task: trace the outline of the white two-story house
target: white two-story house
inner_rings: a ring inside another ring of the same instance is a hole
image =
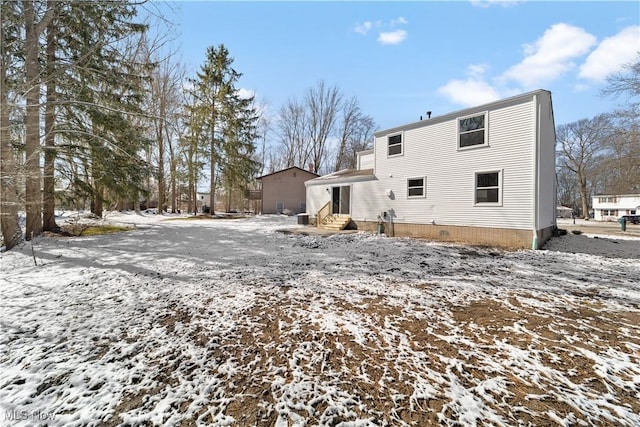
[[[594,212],[594,220],[599,221],[617,221],[619,217],[626,215],[640,215],[640,194],[603,194],[592,197],[592,204]]]
[[[377,231],[383,225],[385,234],[517,248],[539,248],[551,235],[556,225],[555,130],[551,94],[544,89],[377,132],[373,150],[358,153],[358,169],[335,172],[306,182],[307,211],[322,225],[326,213],[348,216],[355,227],[362,230]]]

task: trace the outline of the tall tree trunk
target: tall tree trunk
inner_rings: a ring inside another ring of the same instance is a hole
[[[98,217],[102,218],[103,214],[103,205],[104,189],[101,184],[95,184],[94,193],[92,197],[91,206],[91,212]]]
[[[92,160],[91,169],[92,192],[91,207],[91,212],[98,217],[102,218],[103,208],[104,186],[102,182],[102,176],[104,172],[98,160],[99,154],[95,149],[91,149],[91,156]],[[94,128],[94,134],[98,133]]]
[[[46,231],[58,231],[59,229],[55,221],[55,182],[54,178],[55,150],[55,135],[54,131],[55,117],[55,94],[56,90],[54,74],[55,66],[55,38],[56,26],[53,19],[47,27],[47,71],[45,117],[45,138],[43,188],[43,229]]]
[[[163,131],[164,119],[161,112],[161,117],[158,119],[159,121],[157,133],[156,137],[158,148],[158,171],[157,175],[158,193],[158,204],[157,208],[158,214],[162,213],[165,202],[165,195],[166,191],[165,188],[164,165],[164,148]]]
[[[9,136],[9,114],[6,79],[7,81],[7,74],[5,58],[5,43],[0,43],[0,153],[0,229],[2,234],[4,245],[7,250],[13,248],[22,241],[22,231],[19,224],[19,219],[18,215],[19,205],[16,189],[16,183],[17,177],[15,163],[12,146]],[[0,34],[4,34],[3,27],[3,20],[0,18]]]
[[[166,135],[168,144],[169,154],[170,185],[171,189],[170,191],[171,197],[171,212],[176,213],[177,205],[176,207],[177,201],[177,159],[174,150],[174,145],[171,136],[168,131],[168,126],[166,129]]]
[[[178,195],[177,192],[177,161],[174,157],[171,149],[171,156],[170,163],[171,171],[170,175],[171,185],[171,212],[175,214],[178,208],[177,204]]]
[[[25,30],[25,55],[26,99],[25,139],[26,171],[26,238],[28,240],[42,233],[41,190],[40,145],[39,125],[40,121],[40,81],[38,57],[39,50],[38,37],[38,29],[35,20],[34,2],[30,0],[23,1],[24,8]]]
[[[215,167],[216,163],[215,138],[216,110],[215,100],[212,105],[211,112],[211,134],[210,157],[210,215],[214,216],[215,196]]]
[[[16,188],[16,181],[17,177],[14,157],[8,131],[9,121],[8,109],[6,95],[2,93],[2,99],[0,103],[0,139],[1,143],[0,164],[0,226],[4,243],[7,250],[12,248],[21,242],[22,238],[22,231],[20,227],[18,214],[19,204]],[[5,71],[3,66],[2,73]]]
[[[581,197],[582,213],[584,219],[589,219],[589,196],[587,186],[587,178],[581,175],[579,177],[579,189]]]

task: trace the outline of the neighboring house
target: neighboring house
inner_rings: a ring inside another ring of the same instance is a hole
[[[573,209],[569,207],[562,206],[558,205],[556,209],[556,217],[559,218],[572,218],[573,216]]]
[[[265,175],[256,179],[262,183],[262,200],[261,202],[263,214],[278,214],[285,213],[296,214],[306,212],[306,199],[305,182],[311,179],[317,178],[318,174],[296,167],[291,167]]]
[[[628,194],[624,195],[608,194],[594,196],[592,199],[592,204],[594,212],[594,220],[599,221],[617,221],[618,218],[624,215],[640,215],[640,194]]]
[[[543,89],[375,133],[374,149],[358,153],[358,169],[338,172],[307,181],[307,211],[313,216],[321,213],[316,223],[324,223],[324,211],[348,216],[359,230],[377,231],[379,221],[383,221],[386,234],[520,248],[539,248],[552,234],[556,226],[555,147],[555,130],[551,94]]]

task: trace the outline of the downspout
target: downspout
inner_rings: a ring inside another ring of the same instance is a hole
[[[535,108],[534,121],[535,121],[534,126],[536,133],[534,140],[533,155],[533,171],[534,175],[533,184],[533,198],[532,221],[533,232],[532,243],[532,250],[537,250],[539,237],[538,232],[538,206],[539,202],[538,198],[539,184],[539,172],[538,167],[539,158],[540,128],[541,124],[540,117],[540,107],[538,103],[538,95],[534,93],[533,98]]]

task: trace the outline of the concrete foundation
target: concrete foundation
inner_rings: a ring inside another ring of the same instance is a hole
[[[385,234],[394,237],[409,237],[448,242],[452,242],[486,246],[493,246],[511,249],[533,249],[533,230],[474,227],[442,225],[393,223],[393,224],[385,223]],[[543,245],[553,234],[553,226],[545,229],[539,230],[536,249],[540,249]],[[378,229],[378,222],[355,221],[358,230],[376,233]]]

